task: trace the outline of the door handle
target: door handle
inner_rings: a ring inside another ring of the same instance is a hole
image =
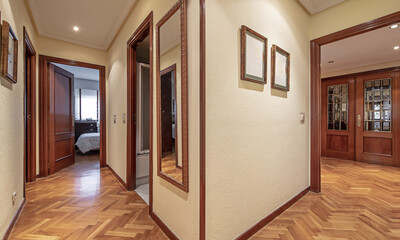
[[[357,127],[360,127],[361,125],[361,116],[359,113],[357,116]]]

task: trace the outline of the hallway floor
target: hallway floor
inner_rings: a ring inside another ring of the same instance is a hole
[[[129,192],[124,189],[108,169],[99,169],[99,163],[98,154],[91,154],[87,156],[81,155],[76,157],[76,164],[46,178],[27,184],[26,189],[27,202],[13,231],[10,239],[121,239],[168,239],[150,217],[148,213],[149,209],[147,204],[134,192]]]
[[[322,159],[322,194],[309,193],[269,224],[254,235],[251,240],[275,239],[358,239],[362,240],[373,239],[400,239],[400,168],[390,167],[349,161],[329,159]]]

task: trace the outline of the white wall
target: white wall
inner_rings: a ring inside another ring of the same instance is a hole
[[[268,1],[252,0],[214,0],[206,2],[207,40],[206,67],[207,71],[206,156],[206,229],[207,239],[234,239],[297,194],[309,186],[309,15],[295,0],[272,0]],[[268,38],[268,61],[267,84],[263,85],[240,80],[240,25],[245,25]],[[276,44],[291,54],[291,69],[290,90],[287,94],[280,91],[271,90],[270,69],[272,44]],[[306,124],[300,124],[299,116],[301,112],[306,113]]]
[[[96,81],[84,79],[75,78],[74,81],[74,88],[77,89],[81,88],[81,89],[98,90],[99,90],[99,81]]]
[[[338,71],[327,72],[325,73],[321,73],[321,78],[326,78],[335,76],[339,76],[349,74],[375,70],[388,68],[400,66],[400,61],[391,61],[389,62],[388,62],[377,64],[368,65],[359,67],[351,68],[351,67],[347,69]]]

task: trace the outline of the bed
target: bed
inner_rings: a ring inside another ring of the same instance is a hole
[[[86,133],[81,135],[80,135],[75,145],[79,148],[80,151],[84,154],[90,151],[95,150],[99,150],[100,148],[100,133]]]

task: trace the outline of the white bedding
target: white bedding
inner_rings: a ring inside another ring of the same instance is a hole
[[[84,154],[92,150],[99,150],[100,148],[100,133],[87,133],[80,135],[75,145],[79,148],[80,151]]]

